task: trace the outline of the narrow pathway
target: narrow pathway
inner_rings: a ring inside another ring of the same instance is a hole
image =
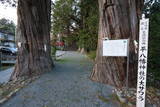
[[[118,104],[114,104],[111,102],[104,102],[97,97],[97,96],[101,94],[105,94],[106,96],[112,93],[112,88],[108,86],[93,82],[89,80],[89,76],[92,70],[93,64],[85,55],[82,55],[76,52],[65,52],[65,55],[60,58],[56,63],[55,61],[55,66],[54,70],[43,75],[38,79],[21,90],[12,98],[8,101],[2,105],[0,105],[2,107],[120,107],[116,105]]]

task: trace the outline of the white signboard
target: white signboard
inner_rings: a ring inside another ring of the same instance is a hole
[[[47,47],[45,43],[44,47],[45,53],[47,51]]]
[[[139,41],[139,51],[138,66],[138,70],[137,85],[137,101],[136,103],[137,107],[145,107],[145,97],[146,85],[147,69],[147,64],[148,48],[148,41],[149,25],[149,19],[142,18],[144,19],[140,20],[140,26]]]
[[[104,40],[103,43],[103,56],[127,56],[128,52],[128,39],[122,39],[120,40]]]
[[[21,42],[18,42],[18,47],[21,48],[21,44],[22,46]]]

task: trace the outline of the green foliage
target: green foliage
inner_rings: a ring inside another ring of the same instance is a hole
[[[76,28],[75,27],[74,28],[73,23],[76,24],[78,19],[78,17],[76,13],[77,13],[77,9],[76,6],[77,8],[76,1],[74,0],[60,0],[56,1],[52,7],[52,32],[55,36],[56,35],[60,33],[62,34],[70,32],[70,30],[74,31],[72,30]]]
[[[57,35],[60,34],[66,36],[65,41],[65,43],[69,45],[69,46],[76,43],[78,46],[79,47],[83,48],[87,51],[96,50],[97,46],[98,30],[98,1],[96,0],[85,0],[81,1],[73,0],[59,0],[55,2],[52,8],[52,31],[53,35]]]
[[[150,18],[150,30],[149,45],[149,58],[148,67],[149,65],[148,70],[149,80],[148,80],[151,86],[152,85],[153,85],[157,87],[160,82],[160,56],[159,58],[160,54],[160,29],[159,31],[160,25],[160,3],[155,3],[151,8],[150,12],[151,12],[149,16]]]
[[[70,35],[67,37],[63,38],[64,41],[67,46],[71,46],[74,42],[77,42],[77,36],[73,34],[71,35]]]
[[[7,6],[9,6],[16,7],[17,3],[17,0],[0,0],[0,3],[5,4]]]
[[[83,17],[82,20],[83,24],[82,29],[81,28],[78,35],[79,39],[78,37],[78,43],[79,47],[83,48],[87,51],[89,51],[96,50],[97,46],[98,38],[98,2],[95,0],[86,0],[82,2],[80,6],[81,10],[81,13]]]
[[[16,27],[14,23],[12,23],[14,22],[7,19],[3,18],[1,19],[0,20],[0,31],[3,32],[14,34],[15,34],[15,27]]]
[[[53,46],[51,48],[51,56],[55,57],[56,52],[56,48],[57,47]]]
[[[96,51],[91,51],[87,54],[90,59],[95,60],[96,56]]]
[[[79,33],[78,38],[78,42],[77,42],[79,47],[82,48],[83,48],[87,51],[89,51],[96,50],[97,46],[97,34],[93,34],[86,30],[81,30]]]

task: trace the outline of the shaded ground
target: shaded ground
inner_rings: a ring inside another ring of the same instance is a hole
[[[1,71],[0,74],[0,83],[4,83],[8,82],[9,78],[10,78],[11,74],[13,71],[14,67],[13,67],[11,68],[10,68],[6,70]]]
[[[21,90],[12,98],[9,101],[2,105],[0,105],[2,107],[120,107],[116,105],[118,104],[114,104],[111,102],[104,102],[97,97],[97,96],[102,94],[106,96],[110,95],[112,92],[112,88],[105,85],[100,84],[93,82],[89,80],[89,76],[92,70],[93,65],[92,63],[87,57],[76,52],[65,52],[65,55],[62,57],[56,62],[55,61],[55,66],[54,70],[43,75],[38,79]]]
[[[0,69],[0,83],[7,83],[8,82],[12,72],[13,72],[14,68],[15,67],[6,66],[2,66]],[[57,59],[61,56],[65,54],[65,51],[57,51],[56,54]],[[15,62],[17,61],[2,61],[10,64],[16,63]]]

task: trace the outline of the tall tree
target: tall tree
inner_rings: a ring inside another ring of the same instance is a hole
[[[63,39],[65,42],[67,50],[68,49],[76,50],[75,49],[77,48],[76,41],[76,34],[79,28],[80,19],[79,16],[79,11],[78,2],[75,0],[59,0],[55,2],[54,3],[52,11],[52,32],[54,36],[59,35],[59,34],[64,37]]]
[[[85,50],[85,51],[89,51],[96,50],[97,46],[98,30],[98,2],[97,0],[81,0],[80,5],[80,12],[81,20],[81,24],[78,36],[79,36],[78,39],[78,43],[79,47]]]
[[[100,15],[99,22],[99,34],[97,54],[96,61],[91,77],[92,80],[97,81],[108,84],[118,87],[121,87],[125,85],[126,77],[126,65],[127,63],[126,58],[116,57],[103,57],[102,54],[102,42],[104,37],[108,37],[110,39],[126,39],[130,38],[130,60],[129,65],[130,63],[129,70],[129,86],[131,86],[135,85],[136,81],[137,61],[137,55],[135,54],[133,40],[137,40],[138,38],[138,32],[139,20],[141,15],[141,11],[143,6],[143,0],[98,0],[99,2],[99,11]]]
[[[18,53],[17,60],[14,72],[12,73],[11,80],[16,79],[22,76],[32,76],[38,74],[40,74],[44,72],[51,71],[53,66],[52,59],[50,55],[50,16],[51,4],[51,0],[18,0],[17,14],[18,16],[18,22],[16,34],[16,41],[18,44]]]
[[[68,35],[75,30],[78,29],[79,24],[80,22],[79,9],[78,4],[76,0],[59,0],[55,2],[54,3],[52,10],[52,25],[53,31],[52,31],[54,35],[56,35],[60,33]]]
[[[73,0],[59,0],[54,3],[53,10],[53,21],[52,19],[53,34],[56,35],[59,33],[67,35],[67,39],[66,37],[65,39],[69,46],[72,46],[74,43],[74,47],[77,44],[79,47],[88,51],[92,50],[96,50],[97,46],[97,41],[98,29],[98,1],[92,0],[79,0],[81,1]],[[76,41],[76,44],[75,43]]]

